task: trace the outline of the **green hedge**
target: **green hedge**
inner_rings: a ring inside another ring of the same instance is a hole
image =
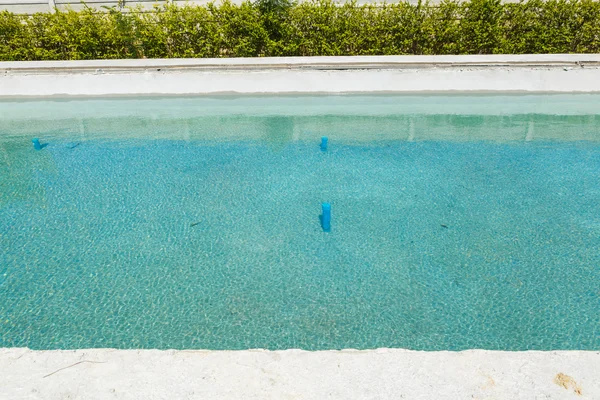
[[[5,12],[0,12],[0,60],[56,60],[134,58],[296,56],[339,55],[442,54],[596,53],[600,51],[600,2],[588,0],[530,0],[506,5],[497,0],[445,1],[438,5],[398,3],[375,6],[350,3],[339,6],[328,0],[293,5],[281,0],[261,0],[255,3],[179,7],[169,4],[150,12],[120,12],[116,8],[101,12],[88,8],[80,12],[70,11],[23,16]]]

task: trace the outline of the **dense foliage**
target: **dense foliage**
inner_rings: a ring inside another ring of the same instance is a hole
[[[329,0],[295,4],[287,0],[261,0],[236,5],[226,2],[221,5],[193,6],[164,5],[152,12],[123,12],[115,8],[102,12],[89,8],[79,12],[71,11],[22,16],[6,12],[0,12],[0,60],[55,60],[133,58],[299,56],[335,55],[443,54],[562,53],[595,53],[600,51],[600,2],[588,0],[529,0],[518,3],[503,3],[499,0],[444,1],[438,5],[400,3],[380,5],[335,4]]]

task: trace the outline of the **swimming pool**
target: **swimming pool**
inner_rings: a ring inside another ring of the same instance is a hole
[[[426,350],[497,349],[501,350],[600,349],[600,212],[600,95],[408,96],[347,96],[138,98],[0,101],[0,347],[25,346],[36,349],[92,348],[321,349],[393,347]],[[332,203],[332,232],[323,232],[319,219],[322,202]],[[45,147],[36,152],[30,140],[38,136]],[[319,148],[322,135],[329,138],[326,152]]]

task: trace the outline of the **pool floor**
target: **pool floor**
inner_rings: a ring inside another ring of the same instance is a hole
[[[285,142],[142,139],[57,139],[38,152],[33,150],[29,138],[0,139],[0,249],[0,347],[26,346],[34,349],[115,348],[240,349],[323,349],[392,347],[425,350],[498,349],[503,350],[600,349],[600,210],[600,143],[594,142],[501,143],[485,141],[384,141],[373,143],[348,143],[330,138],[328,151],[320,151],[318,142],[298,141]],[[323,233],[319,220],[322,202],[332,203],[332,231]]]

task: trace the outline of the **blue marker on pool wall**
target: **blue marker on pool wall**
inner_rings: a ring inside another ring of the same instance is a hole
[[[40,142],[38,138],[34,138],[33,140],[32,138],[32,142],[35,150],[41,150],[42,147],[41,146]]]
[[[321,222],[322,228],[324,232],[330,232],[331,228],[331,204],[329,203],[322,203],[322,209]]]
[[[327,150],[328,142],[328,137],[324,136],[321,139],[320,149],[323,151],[325,151]]]

